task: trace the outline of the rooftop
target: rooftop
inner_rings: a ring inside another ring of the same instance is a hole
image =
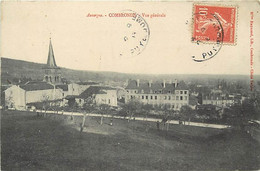
[[[204,100],[232,100],[235,98],[227,94],[221,93],[211,93],[209,94],[204,94],[203,97]]]
[[[60,88],[61,89],[64,91],[68,91],[68,85],[66,84],[59,84],[61,85],[56,85],[56,88]]]
[[[178,82],[176,87],[175,84],[176,83],[166,83],[154,82],[156,83],[148,82],[140,82],[138,86],[138,81],[134,80],[130,80],[127,85],[126,89],[131,89],[138,90],[138,92],[141,92],[143,89],[143,93],[150,93],[151,89],[154,93],[154,91],[162,91],[162,93],[168,93],[169,91],[173,93],[176,90],[187,90],[188,88],[185,83],[184,81],[180,81],[179,84]]]
[[[20,85],[20,89],[21,88],[27,91],[32,91],[41,90],[54,89],[54,86],[46,82],[42,81],[31,81],[24,84],[25,85]]]
[[[77,82],[78,85],[98,85],[99,83],[91,81],[87,82]]]
[[[84,98],[84,99],[90,97],[94,94],[106,94],[106,91],[104,90],[115,90],[114,88],[102,86],[91,86],[88,88],[77,97]]]

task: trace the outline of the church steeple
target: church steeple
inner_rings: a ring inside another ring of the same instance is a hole
[[[57,67],[55,59],[52,45],[51,39],[50,37],[49,50],[47,63],[48,67]]]
[[[45,70],[44,81],[54,84],[60,84],[61,82],[61,73],[60,69],[56,64],[56,63],[54,55],[52,43],[50,38],[49,49],[47,63],[46,67],[42,68]]]

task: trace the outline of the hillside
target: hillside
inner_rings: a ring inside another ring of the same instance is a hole
[[[209,80],[214,81],[222,79],[229,81],[241,81],[249,82],[249,76],[243,75],[197,75],[189,74],[191,75],[177,74],[163,74],[159,75],[139,74],[132,74],[112,72],[85,71],[68,69],[66,68],[61,68],[62,76],[68,80],[73,81],[83,81],[90,80],[102,82],[108,82],[106,81],[114,82],[118,82],[125,83],[127,79],[132,79],[151,80],[155,81],[160,80],[175,80],[173,79],[183,80],[188,82],[192,81],[196,81],[196,83],[200,83],[209,82]],[[46,65],[44,64],[36,63],[1,57],[1,84],[3,85],[8,84],[8,80],[13,83],[19,82],[19,79],[28,80],[28,79],[37,80],[42,80],[44,73],[42,68]],[[256,80],[260,80],[260,75],[254,77]]]
[[[9,81],[13,83],[17,82],[19,79],[23,79],[42,80],[44,75],[43,69],[42,68],[46,65],[44,64],[36,63],[19,60],[16,60],[8,58],[1,58],[1,78],[2,84],[7,84],[8,82]],[[84,71],[74,70],[65,68],[61,68],[61,72],[63,77],[64,77],[68,80],[75,81],[80,81],[93,80],[97,81],[116,80],[124,80],[125,82],[125,74],[118,73],[112,72],[104,72]]]

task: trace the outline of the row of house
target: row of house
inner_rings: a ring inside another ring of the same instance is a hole
[[[30,81],[21,85],[13,85],[5,90],[5,105],[12,108],[23,109],[30,107],[43,102],[48,102],[52,105],[65,106],[75,103],[82,108],[87,99],[91,98],[96,105],[105,104],[112,106],[117,106],[117,100],[123,97],[126,103],[132,100],[137,100],[145,104],[149,104],[155,106],[166,106],[171,109],[178,110],[185,105],[190,105],[195,109],[196,104],[207,105],[213,105],[221,107],[233,105],[236,102],[237,96],[228,95],[220,92],[212,92],[209,94],[204,94],[197,98],[190,92],[188,86],[182,81],[178,82],[178,80],[166,82],[167,81],[157,82],[147,81],[140,82],[140,80],[129,80],[125,89],[121,88],[116,88],[105,86],[95,82],[62,83],[62,78],[61,69],[57,66],[54,55],[52,44],[50,40],[47,64],[43,68],[44,76],[43,81]]]
[[[214,105],[220,107],[229,107],[237,104],[241,104],[247,97],[243,96],[240,94],[239,93],[231,94],[221,92],[211,91],[210,93],[204,94],[200,94],[199,100],[200,104],[205,104],[205,105],[209,104]]]

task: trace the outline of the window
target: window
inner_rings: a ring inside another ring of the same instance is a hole
[[[168,100],[171,100],[171,96],[168,96]]]
[[[62,93],[63,98],[64,97],[64,93]]]
[[[79,99],[79,103],[81,103],[81,99]]]
[[[133,98],[132,94],[131,96],[130,96],[132,100]]]
[[[110,98],[108,101],[109,105],[110,103]]]
[[[146,99],[148,99],[148,96],[146,96]]]
[[[129,93],[128,89],[127,92],[128,93]]]
[[[180,100],[183,100],[183,96],[180,96]]]
[[[180,94],[183,94],[183,91],[180,91]]]
[[[167,100],[167,96],[166,97],[165,95],[164,100]]]
[[[157,93],[157,91],[154,91],[154,93]]]
[[[171,91],[168,91],[168,93],[171,93]]]
[[[160,89],[159,93],[161,94],[162,92]]]
[[[176,91],[176,94],[179,94],[179,91]]]
[[[184,94],[187,94],[187,91],[184,91]]]
[[[142,96],[142,99],[144,99],[144,96]]]
[[[155,100],[157,100],[157,96],[155,96]]]
[[[134,92],[135,93],[137,93],[136,89]]]
[[[185,100],[187,100],[187,96],[185,96]]]
[[[153,97],[153,96],[150,97],[152,101]]]
[[[179,96],[176,96],[176,100],[179,100]]]

